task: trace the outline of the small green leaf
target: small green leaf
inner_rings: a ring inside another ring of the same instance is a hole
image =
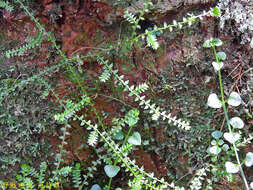
[[[232,106],[236,106],[235,107],[240,105],[242,101],[241,97],[240,96],[237,92],[232,92],[229,97],[228,100],[228,104]]]
[[[211,158],[212,163],[213,162],[216,162],[217,160],[217,156],[215,156]]]
[[[211,145],[217,145],[217,144],[216,140],[212,140],[211,143]]]
[[[219,60],[223,60],[223,62],[226,58],[226,56],[225,52],[218,52],[217,55],[219,59]]]
[[[248,167],[251,167],[253,164],[253,153],[252,152],[248,152],[246,155],[245,165]]]
[[[211,153],[216,155],[219,154],[221,152],[221,148],[217,146],[212,146],[212,148],[211,146],[209,150],[210,152]]]
[[[239,167],[233,163],[228,161],[228,162],[225,163],[226,171],[229,173],[233,173],[233,174],[238,172],[239,171]]]
[[[221,11],[216,7],[211,10],[211,15],[214,17],[219,17],[221,13]]]
[[[220,146],[224,144],[224,142],[221,138],[219,141],[218,139],[218,145]]]
[[[218,97],[215,93],[211,93],[213,94],[210,94],[208,98],[207,105],[212,108],[221,108],[222,107],[222,103],[221,102],[218,98]]]
[[[215,71],[219,71],[224,65],[223,62],[212,62],[212,66],[214,67]]]
[[[204,49],[205,48],[209,48],[212,47],[211,40],[213,39],[208,39],[210,40],[206,40],[203,44]]]
[[[112,178],[116,176],[120,170],[120,167],[119,166],[107,165],[104,167],[105,172],[108,177]]]
[[[127,114],[127,120],[126,121],[129,126],[133,126],[138,122],[139,118],[139,110],[137,109],[134,109],[130,110]]]
[[[141,134],[140,136],[139,132],[134,132],[132,136],[130,138],[129,136],[128,143],[135,145],[141,145]]]
[[[223,133],[219,131],[214,131],[212,134],[213,138],[218,139],[221,137],[222,137]]]
[[[216,39],[212,39],[211,43],[215,46],[220,46],[224,43],[218,38],[214,38]]]
[[[123,134],[122,130],[118,131],[115,135],[114,133],[113,139],[118,140],[123,140],[124,138],[124,132]]]
[[[232,144],[236,142],[236,141],[240,139],[240,134],[238,133],[224,133],[224,138],[229,142]]]
[[[231,118],[229,123],[232,125],[233,129],[234,128],[242,129],[244,127],[244,123],[242,119],[238,117],[233,117],[232,120]]]
[[[92,186],[90,190],[102,190],[100,186],[97,184],[96,184]]]
[[[229,150],[229,146],[226,144],[225,143],[222,147],[222,148],[224,151],[228,151]]]

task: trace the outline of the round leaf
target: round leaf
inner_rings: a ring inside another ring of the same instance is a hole
[[[128,118],[127,122],[129,126],[133,126],[137,123],[139,118],[137,117],[132,117]]]
[[[220,146],[224,144],[224,142],[221,138],[218,142],[218,146],[219,144]]]
[[[211,145],[217,145],[217,144],[216,140],[212,140],[211,143]]]
[[[248,152],[246,155],[245,165],[248,167],[251,167],[253,164],[253,153],[252,152]]]
[[[102,190],[100,186],[97,184],[96,184],[92,186],[90,190]]]
[[[208,98],[207,105],[212,108],[221,108],[222,106],[221,102],[218,98],[218,97],[215,93],[211,93],[213,94],[210,94]]]
[[[237,173],[239,171],[239,167],[231,162],[229,162],[229,161],[225,163],[226,171],[229,173]]]
[[[206,40],[203,45],[204,48],[208,48],[212,47],[211,40],[213,39],[208,39],[210,40]]]
[[[140,136],[139,132],[134,132],[132,136],[130,138],[129,136],[128,143],[135,145],[141,145],[141,134]]]
[[[217,146],[214,146],[210,147],[209,152],[210,150],[210,153],[218,155],[216,154],[219,154],[221,152],[221,148],[220,148]]]
[[[211,161],[214,162],[218,161],[217,160],[217,156],[213,156],[215,157],[211,157]]]
[[[113,139],[118,140],[123,140],[124,138],[124,134],[122,130],[118,131],[115,135],[114,133]]]
[[[112,178],[116,176],[120,170],[120,167],[119,166],[107,165],[104,167],[105,172],[108,177]]]
[[[219,131],[214,131],[212,134],[213,138],[218,139],[221,137],[222,137],[223,133]]]
[[[236,142],[236,141],[240,139],[240,134],[236,133],[224,133],[224,138],[229,142],[232,144]]]
[[[239,106],[241,104],[242,100],[240,96],[237,92],[232,92],[229,97],[228,100],[228,104],[232,106]]]
[[[220,63],[214,62],[212,62],[212,66],[214,67],[215,71],[219,71],[224,65],[223,62],[218,62]]]
[[[223,62],[226,58],[226,56],[225,52],[218,52],[217,55],[219,59],[219,60],[223,60]]]
[[[229,150],[229,146],[226,144],[225,143],[222,147],[222,148],[224,151],[228,151]]]
[[[214,17],[219,17],[221,13],[221,11],[216,7],[211,10],[211,15]]]
[[[229,123],[231,124],[233,128],[243,129],[242,128],[244,127],[244,123],[242,119],[238,117],[233,117],[230,121]]]
[[[212,40],[211,43],[215,46],[221,46],[223,43],[220,39],[216,38]]]

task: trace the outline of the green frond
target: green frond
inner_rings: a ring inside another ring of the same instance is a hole
[[[33,48],[41,43],[44,31],[43,30],[39,30],[35,38],[30,40],[29,41],[28,43],[18,48],[10,50],[8,50],[5,52],[5,56],[8,58],[10,58],[16,56],[21,56],[28,50],[33,49]]]
[[[98,139],[98,133],[95,131],[91,131],[93,132],[90,132],[88,139],[88,144],[91,146],[95,147],[97,143]]]
[[[131,89],[131,86],[130,89],[132,90],[129,94],[129,96],[131,96],[135,94],[139,94],[147,90],[148,89],[148,85],[145,83],[141,84],[140,84],[134,88]]]
[[[63,113],[57,114],[55,116],[55,120],[56,120],[61,123],[63,123],[74,116],[74,115],[77,111],[81,111],[80,110],[84,105],[88,105],[90,102],[90,98],[84,95],[83,96],[81,101],[77,103],[71,102],[73,101],[69,99],[67,100],[66,101],[65,109]]]
[[[106,67],[104,65],[104,72],[99,76],[99,80],[102,82],[104,82],[108,81],[111,75],[111,74],[110,70]],[[112,70],[113,65],[114,64],[110,64],[109,66]]]
[[[6,9],[6,10],[11,12],[12,10],[13,12],[13,8],[14,9],[12,5],[9,4],[9,2],[1,0],[0,1],[0,8],[2,8]]]
[[[156,48],[157,50],[159,46],[159,42],[158,44],[157,39],[155,35],[153,34],[148,33],[147,38],[146,36],[147,45],[152,47],[152,48],[156,50]]]
[[[81,182],[81,176],[80,163],[76,163],[75,167],[72,169],[72,180],[74,184],[74,187],[77,188],[80,186]]]
[[[46,182],[45,181],[45,174],[47,167],[47,166],[46,162],[42,162],[40,166],[40,172],[38,176],[38,179],[37,180],[39,184],[42,183]]]
[[[72,171],[72,167],[68,166],[64,167],[63,167],[58,170],[55,171],[55,173],[61,176],[67,177],[71,172]]]
[[[133,24],[137,24],[137,19],[135,15],[131,13],[130,13],[127,11],[124,12],[124,17],[129,23]]]

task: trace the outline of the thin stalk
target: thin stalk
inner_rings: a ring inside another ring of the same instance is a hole
[[[132,39],[131,44],[137,41],[138,41],[138,39],[142,38],[147,35],[150,34],[154,34],[156,32],[166,30],[170,28],[176,27],[175,28],[181,25],[182,27],[182,25],[194,22],[195,20],[199,18],[201,19],[201,18],[210,14],[210,10],[209,12],[206,12],[203,14],[195,16],[191,16],[187,18],[187,19],[180,22],[175,23],[168,25],[155,29],[151,30],[152,31],[147,31],[144,33],[142,33],[138,35],[134,38]],[[138,23],[137,24],[138,26]]]
[[[230,120],[228,115],[225,103],[223,87],[222,82],[221,72],[220,70],[218,71],[219,81],[220,91],[221,95],[222,105],[224,112],[226,120],[227,125],[230,133],[232,134],[232,129],[230,124],[229,121]],[[233,144],[233,148],[235,153],[236,159],[239,166],[239,169],[241,174],[247,190],[251,189],[249,188],[247,180],[241,165],[240,159],[238,154],[235,142],[231,143]],[[213,49],[216,60],[217,63],[220,64],[220,61],[217,55],[217,53],[215,47],[216,46],[212,46],[212,50]]]

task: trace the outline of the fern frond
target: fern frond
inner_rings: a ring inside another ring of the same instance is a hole
[[[23,182],[25,187],[27,188],[25,189],[31,190],[35,189],[33,181],[31,178],[24,178]]]
[[[9,4],[9,2],[1,0],[0,1],[0,8],[2,8],[6,9],[6,10],[11,12],[12,10],[13,12],[13,8],[14,9],[12,5]]]
[[[104,67],[104,72],[99,76],[99,80],[102,82],[104,82],[108,81],[111,75],[111,72],[106,68],[108,67]],[[112,68],[113,66],[113,64],[110,64],[109,67]]]
[[[52,172],[56,174],[57,174],[61,176],[67,177],[71,172],[72,171],[72,167],[68,166],[64,167],[63,167],[55,171]]]
[[[145,96],[141,96],[140,97],[139,92],[146,89],[148,87],[144,84],[140,85],[136,88],[134,86],[130,86],[128,85],[129,81],[124,81],[123,78],[125,77],[117,75],[118,71],[116,69],[116,71],[109,67],[107,62],[103,62],[103,59],[100,59],[111,73],[113,73],[116,79],[120,83],[124,86],[124,90],[127,91],[129,91],[129,96],[135,95],[133,96],[137,97],[135,99],[135,101],[139,101],[139,105],[144,107],[144,109],[147,109],[152,116],[153,121],[154,120],[158,120],[161,116],[163,120],[167,119],[169,124],[173,123],[172,124],[186,130],[190,130],[190,126],[188,122],[182,121],[176,117],[174,116],[173,118],[171,114],[166,112],[167,111],[161,111],[162,109],[158,106],[155,103],[151,104],[151,100],[145,100],[146,97]]]
[[[45,174],[47,167],[47,166],[46,162],[42,162],[40,166],[40,172],[38,176],[37,182],[40,184],[43,184],[45,181]]]
[[[72,177],[75,189],[76,188],[78,188],[81,183],[81,174],[80,174],[81,172],[80,167],[80,163],[76,163],[75,167],[72,169]]]
[[[136,16],[132,13],[129,13],[127,10],[126,12],[125,10],[123,18],[124,17],[129,23],[133,24],[137,24],[137,20]]]
[[[22,164],[21,167],[21,171],[20,171],[23,176],[26,177],[30,176],[35,177],[37,178],[39,175],[34,168],[26,164]]]
[[[16,49],[8,50],[5,52],[6,57],[8,58],[16,56],[21,56],[28,50],[33,49],[33,48],[41,43],[43,34],[44,32],[43,30],[39,30],[35,38],[30,40],[29,41],[28,43]]]
[[[139,94],[147,90],[148,89],[148,85],[145,83],[141,84],[137,85],[139,86],[134,87],[130,87],[131,91],[132,90],[129,94],[129,96],[133,96],[135,94]]]
[[[66,103],[64,112],[60,114],[56,114],[55,117],[55,121],[56,119],[59,123],[63,123],[65,122],[69,119],[74,116],[75,113],[81,109],[84,105],[88,105],[90,102],[90,98],[84,95],[83,94],[81,101],[77,103],[71,102],[73,101],[69,99],[65,101],[67,102]]]
[[[98,134],[95,130],[91,132],[90,133],[88,139],[88,144],[91,146],[95,147],[97,143],[98,139]]]
[[[152,48],[156,50],[159,46],[159,42],[158,44],[157,39],[155,35],[153,34],[148,33],[147,38],[146,36],[147,46],[151,46]]]

